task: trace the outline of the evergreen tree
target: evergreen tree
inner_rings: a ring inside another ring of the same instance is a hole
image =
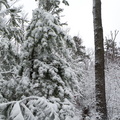
[[[39,6],[33,13],[33,17],[27,29],[27,33],[24,41],[22,45],[21,54],[22,59],[20,63],[21,67],[19,71],[19,77],[11,79],[9,83],[5,84],[9,90],[5,91],[5,88],[2,95],[9,100],[19,100],[25,97],[25,102],[20,101],[13,103],[12,109],[10,113],[10,117],[8,114],[7,118],[15,119],[15,115],[14,109],[18,108],[22,108],[23,110],[21,113],[21,109],[18,109],[18,114],[16,116],[17,117],[25,118],[25,120],[34,120],[35,117],[37,120],[41,119],[46,120],[60,120],[71,119],[75,116],[74,109],[74,105],[72,104],[72,100],[75,94],[79,92],[78,85],[78,80],[80,80],[79,76],[76,71],[71,64],[72,58],[70,53],[70,49],[75,48],[75,44],[72,38],[65,33],[62,29],[60,21],[60,12],[63,10],[59,6],[62,1],[56,0],[50,0],[52,1],[44,0],[40,0]],[[62,2],[68,5],[67,1],[63,0]],[[30,96],[39,96],[37,97],[28,97]],[[26,111],[30,111],[27,114]],[[7,108],[8,110],[12,108]],[[30,116],[27,118],[25,117]],[[13,96],[14,93],[14,98]]]
[[[69,55],[69,51],[68,47],[70,47],[75,43],[64,33],[65,32],[61,29],[59,20],[50,13],[44,7],[40,7],[34,11],[32,21],[27,29],[26,42],[25,40],[23,51],[23,62],[22,67],[20,73],[22,70],[22,77],[26,76],[30,79],[33,84],[33,89],[36,89],[34,94],[38,93],[39,96],[46,96],[46,98],[48,98],[52,96],[57,97],[63,100],[63,98],[70,97],[70,93],[67,92],[71,90],[71,87],[74,92],[74,88],[76,84],[72,85],[72,82],[75,83],[77,82],[75,78],[73,78],[72,70],[69,64],[69,62],[71,58]],[[51,2],[52,6],[57,5],[53,2]],[[40,4],[44,5],[42,2]],[[58,1],[56,2],[55,0],[56,4]]]
[[[82,61],[86,58],[90,58],[89,57],[86,53],[85,48],[86,47],[82,45],[82,39],[77,36],[74,36],[73,39],[75,43],[76,47],[77,51],[76,49],[75,56],[77,57],[81,57],[81,61]]]
[[[90,56],[88,55],[87,55],[85,46],[83,46],[82,41],[82,39],[77,36],[74,36],[73,39],[75,43],[76,49],[75,51],[72,51],[71,55],[72,53],[72,57],[74,61],[77,65],[78,66],[78,64],[82,64],[78,67],[81,67],[81,65],[84,69],[88,69],[88,67],[89,67],[87,63],[88,63],[88,60],[90,60]]]

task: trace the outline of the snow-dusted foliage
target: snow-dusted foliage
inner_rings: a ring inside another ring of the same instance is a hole
[[[65,5],[69,5],[70,4],[66,1],[68,0],[37,0],[35,1],[39,1],[39,8],[41,8],[53,13],[55,13],[62,12],[60,11],[63,9],[59,8],[59,6],[61,2],[65,4]]]
[[[117,63],[112,64],[114,63],[109,63],[107,69],[105,69],[106,83],[106,96],[107,100],[106,98],[107,103],[108,117],[109,120],[115,120],[120,119],[120,114],[119,116],[120,111],[120,107],[119,109],[120,103],[119,101],[120,97],[120,80],[119,82],[120,77],[119,70],[120,72],[120,67],[118,63],[116,64]],[[97,115],[95,112],[95,89],[94,85],[95,86],[94,69],[92,68],[88,69],[90,70],[84,71],[83,71],[81,79],[83,84],[81,84],[81,89],[85,99],[84,98],[83,106],[88,105],[90,109],[90,116],[94,116],[93,117]]]
[[[75,76],[73,80],[72,74],[73,75],[69,64],[70,59],[68,47],[74,44],[74,42],[67,36],[65,34],[62,30],[60,26],[58,21],[56,20],[54,16],[44,10],[40,9],[36,9],[33,14],[33,18],[31,23],[27,29],[28,31],[24,45],[23,52],[22,57],[23,55],[23,61],[22,68],[24,72],[23,71],[23,76],[25,75],[29,77],[35,85],[35,88],[39,86],[41,90],[40,89],[41,93],[42,96],[45,92],[47,96],[55,94],[54,92],[60,91],[63,92],[60,96],[63,97],[64,95],[63,93],[66,91],[66,94],[68,94],[66,90],[60,89],[65,87],[63,86],[69,85],[67,86],[69,90],[70,85],[68,84],[72,84],[72,81],[76,83]],[[42,88],[47,88],[48,89],[44,89]],[[47,84],[49,85],[45,85],[45,83]],[[58,87],[60,88],[55,88]]]
[[[32,97],[28,97],[23,99],[19,101],[14,101],[6,103],[4,103],[0,104],[0,119],[3,120],[32,120],[60,120],[59,118],[60,118],[59,114],[58,113],[59,110],[58,109],[60,106],[58,108],[57,104],[55,104],[49,101],[45,98],[44,97],[40,97],[30,96]],[[67,107],[68,103],[67,102],[66,107],[64,104],[64,109],[65,107],[69,109],[71,107]],[[60,111],[60,113],[64,112],[64,115],[66,114],[65,111]],[[66,116],[63,116],[61,118],[63,117],[63,120],[65,120],[64,117]]]
[[[0,70],[1,74],[5,77],[5,79],[9,80],[7,79],[11,78],[14,71],[14,67],[16,64],[17,55],[14,53],[10,42],[7,38],[0,38],[0,62],[1,72]]]
[[[21,12],[21,7],[17,7],[17,8],[12,5],[10,6],[8,2],[5,0],[4,2],[7,4],[6,9],[1,7],[0,12],[0,33],[1,31],[3,36],[8,38],[9,40],[13,40],[13,39],[19,43],[21,43],[23,40],[23,36],[24,32],[22,28],[25,21],[22,17]],[[14,4],[15,0],[13,0],[11,4]],[[1,2],[0,0],[0,4],[2,4]]]
[[[27,29],[27,33],[25,39],[25,40],[22,44],[22,48],[20,54],[21,54],[20,58],[20,66],[19,70],[18,75],[14,75],[9,81],[5,81],[1,82],[0,87],[1,102],[13,101],[14,102],[0,104],[2,111],[1,116],[2,114],[3,119],[18,120],[72,120],[76,116],[75,109],[73,102],[74,95],[77,93],[80,93],[78,81],[80,81],[80,77],[78,71],[73,67],[71,63],[72,59],[70,52],[71,48],[75,50],[75,45],[73,39],[65,33],[62,29],[60,21],[59,12],[63,10],[59,10],[59,1],[50,1],[45,0],[51,5],[50,10],[45,9],[44,5],[41,1],[42,6],[41,6],[33,12],[33,17]],[[39,96],[32,99],[28,96]],[[55,6],[56,12],[51,9]],[[62,1],[67,4],[66,0]],[[58,6],[57,3],[58,2]]]
[[[106,70],[106,87],[107,103],[108,113],[109,113],[108,115],[109,119],[115,118],[112,120],[115,120],[120,119],[120,113],[119,115],[120,111],[120,106],[119,108],[120,104],[120,100],[119,102],[120,96],[120,68],[119,64],[111,63],[109,65],[108,63],[108,68]]]
[[[56,98],[52,99],[49,100],[44,97],[41,97],[31,96],[26,98],[25,98],[19,101],[14,101],[0,104],[0,119],[3,120],[35,120],[69,120],[74,120],[75,116],[74,109],[75,109],[73,105],[66,99],[62,101]]]
[[[24,77],[25,76],[29,78],[31,84],[30,89],[32,89],[31,95],[43,96],[47,98],[47,99],[52,101],[61,106],[59,109],[59,119],[63,120],[68,118],[63,118],[67,115],[74,116],[71,112],[72,112],[71,102],[70,102],[73,95],[74,94],[78,91],[78,78],[79,78],[75,72],[74,71],[70,64],[71,58],[69,52],[69,48],[73,46],[74,44],[73,40],[68,36],[65,33],[61,28],[60,25],[59,21],[52,15],[46,11],[42,9],[39,8],[34,11],[32,21],[27,30],[28,32],[26,36],[26,40],[24,43],[22,51],[23,51],[22,57],[23,57],[22,65],[21,69],[19,73]],[[66,104],[64,107],[64,103]],[[63,104],[63,106],[60,105]]]
[[[21,43],[23,40],[23,31],[21,29],[22,22],[24,22],[25,21],[20,18],[21,8],[16,8],[12,6],[14,5],[9,5],[9,2],[6,0],[1,0],[0,3],[1,7],[0,8],[0,64],[1,69],[0,71],[2,76],[3,74],[4,80],[6,80],[11,79],[14,75],[15,69],[17,65],[20,61],[19,54],[19,47]],[[12,2],[11,4],[16,1],[10,1]]]

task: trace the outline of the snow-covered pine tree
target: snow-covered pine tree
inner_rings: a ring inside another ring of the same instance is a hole
[[[71,100],[78,89],[78,83],[77,83],[79,78],[70,64],[71,58],[69,50],[70,48],[71,50],[74,45],[74,41],[68,36],[66,34],[62,29],[61,26],[59,14],[62,10],[59,6],[61,1],[57,0],[50,0],[52,1],[45,0],[41,0],[39,3],[39,8],[35,9],[33,13],[33,17],[31,22],[27,29],[27,32],[26,39],[23,45],[22,54],[23,59],[21,67],[21,68],[18,74],[22,76],[22,83],[27,85],[26,80],[27,78],[30,89],[29,87],[30,96],[31,95],[43,96],[51,102],[54,103],[58,104],[59,112],[60,117],[59,115],[60,120],[64,120],[69,116],[73,117],[73,105],[71,108]]]
[[[11,80],[5,84],[8,90],[3,89],[2,95],[10,101],[15,100],[19,100],[17,101],[9,102],[4,104],[0,104],[0,119],[24,120],[72,120],[75,116],[74,106],[72,103],[73,98],[74,100],[74,95],[79,92],[78,85],[78,80],[81,78],[78,74],[78,69],[73,69],[71,54],[70,50],[75,46],[73,39],[66,35],[66,34],[62,29],[60,21],[60,15],[59,13],[63,11],[59,6],[61,2],[67,5],[69,3],[65,0],[61,1],[57,0],[40,0],[38,9],[34,10],[32,19],[30,24],[27,29],[27,34],[22,46],[21,55],[22,59],[20,63],[21,67],[19,71],[19,77]],[[48,10],[47,4],[50,8]],[[75,118],[76,120],[79,118]]]

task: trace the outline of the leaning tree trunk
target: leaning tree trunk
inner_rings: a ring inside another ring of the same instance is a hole
[[[106,104],[105,87],[105,81],[104,64],[104,55],[103,38],[103,30],[102,26],[101,13],[101,0],[93,0],[93,16],[94,28],[95,50],[95,88],[96,92],[95,90],[96,96],[96,110],[101,116],[101,120],[107,120],[107,111]]]

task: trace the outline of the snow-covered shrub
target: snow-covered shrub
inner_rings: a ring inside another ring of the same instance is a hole
[[[72,106],[70,102],[66,100],[63,102],[58,101],[60,100],[55,99],[51,99],[51,101],[46,99],[45,97],[40,97],[32,96],[23,99],[19,101],[14,101],[0,104],[0,119],[3,120],[35,120],[69,120],[74,120],[74,112],[71,112],[72,109],[72,111],[74,110],[74,106]]]
[[[120,111],[120,106],[119,108],[120,104],[120,100],[119,102],[120,96],[120,75],[119,71],[120,73],[120,68],[119,64],[111,63],[113,64],[109,63],[111,64],[108,64],[108,68],[106,70],[106,89],[107,101],[108,115],[109,119],[112,119],[114,116],[119,115]]]

